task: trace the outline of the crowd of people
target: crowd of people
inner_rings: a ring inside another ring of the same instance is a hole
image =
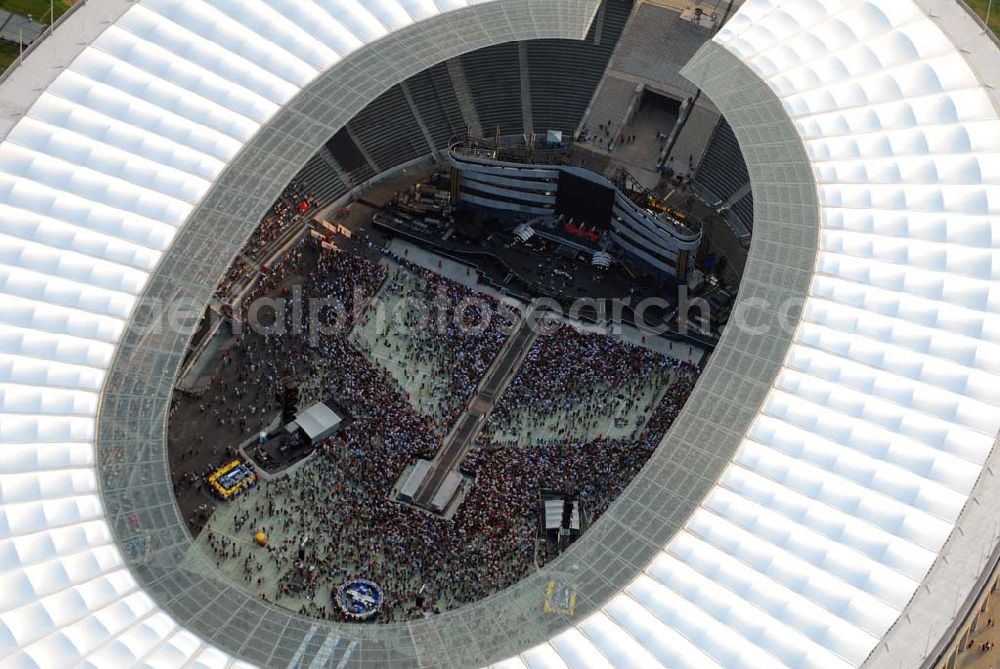
[[[306,192],[304,187],[301,183],[292,181],[274,203],[269,211],[261,221],[244,246],[242,253],[252,259],[260,260],[273,241],[281,236],[293,222],[313,208],[315,202]]]
[[[537,438],[586,439],[592,436],[610,437],[608,433],[598,434],[601,429],[614,430],[614,435],[625,436],[641,428],[656,404],[656,395],[666,387],[680,363],[664,355],[615,337],[580,330],[566,323],[539,335],[514,378],[491,414],[482,436],[483,441],[500,445],[518,445],[517,433],[531,433]]]
[[[228,372],[215,376],[199,405],[200,412],[212,412],[221,427],[230,427],[238,437],[254,434],[265,427],[279,407],[277,394],[283,378],[306,379],[314,374],[316,357],[328,341],[311,341],[309,327],[333,327],[336,314],[320,313],[319,323],[310,323],[305,317],[295,324],[291,305],[277,313],[254,304],[255,298],[268,290],[276,291],[278,297],[289,298],[291,287],[281,287],[281,281],[300,267],[306,257],[315,264],[304,287],[302,300],[322,296],[344,304],[343,313],[350,316],[355,308],[353,301],[359,294],[371,297],[385,278],[385,268],[355,255],[322,251],[316,258],[300,247],[290,252],[283,264],[262,280],[237,316],[241,320],[237,342],[223,357],[222,368]]]
[[[365,340],[365,349],[391,357],[399,370],[417,383],[416,395],[430,395],[433,418],[440,434],[445,434],[455,422],[474,393],[479,382],[500,350],[507,336],[504,326],[506,322],[498,314],[498,300],[397,257],[398,269],[363,318],[379,320]]]
[[[352,343],[351,330],[388,278],[387,263],[348,252],[316,249],[310,240],[294,252],[258,290],[270,296],[286,296],[299,284],[303,299],[317,297],[342,302],[348,326],[310,331],[317,323],[297,322],[286,311],[283,323],[250,328],[250,305],[238,314],[246,326],[195,410],[238,443],[268,425],[280,411],[276,394],[283,378],[298,378],[304,403],[332,397],[351,414],[341,431],[320,443],[315,454],[293,471],[216,508],[201,539],[217,567],[257,596],[320,619],[341,619],[331,593],[347,578],[368,578],[379,583],[386,597],[377,620],[388,622],[422,617],[485,597],[520,580],[535,567],[540,489],[574,485],[591,518],[601,514],[643,465],[690,393],[698,369],[610,338],[563,328],[541,338],[497,408],[498,421],[513,421],[526,407],[539,412],[563,412],[582,422],[602,411],[602,396],[627,393],[630,379],[640,377],[668,387],[635,437],[624,439],[581,439],[556,436],[508,448],[475,448],[462,465],[476,479],[453,517],[447,520],[392,500],[392,491],[404,471],[417,457],[431,458],[442,443],[442,427],[452,422],[505,341],[499,325],[466,331],[454,316],[470,290],[396,259],[421,281],[418,297],[443,310],[444,330],[420,330],[400,345],[399,354],[421,358],[442,374],[444,392],[452,397],[444,416],[421,415],[390,373]],[[253,542],[258,531],[269,537],[265,547]],[[330,323],[336,314],[322,312],[319,325]],[[192,450],[210,447],[201,443],[187,446]]]
[[[256,228],[231,266],[230,266],[216,290],[216,296],[226,302],[235,283],[257,271],[257,266],[274,244],[290,227],[294,222],[315,208],[315,200],[307,194],[304,186],[298,182],[291,182],[278,198]]]
[[[242,255],[237,255],[233,262],[227,270],[216,290],[216,298],[225,301],[229,300],[234,287],[241,279],[245,280],[253,274],[256,270],[253,265],[246,260]]]
[[[672,363],[675,369],[675,373],[671,383],[667,388],[663,396],[656,404],[652,410],[651,414],[637,437],[638,441],[647,448],[655,448],[677,417],[693,390],[700,373],[700,368],[691,362],[683,361],[676,361]]]
[[[197,400],[186,400],[201,418],[197,421],[202,430],[183,446],[183,454],[192,457],[199,451],[206,451],[216,459],[236,456],[235,445],[268,427],[280,411],[279,392],[283,379],[313,380],[320,351],[310,338],[310,328],[330,326],[337,314],[321,312],[319,324],[302,318],[295,322],[295,311],[289,306],[277,312],[254,305],[254,298],[268,292],[279,298],[290,298],[291,288],[282,281],[293,281],[296,274],[307,278],[300,298],[304,301],[313,296],[322,296],[325,300],[344,304],[341,311],[349,317],[364,306],[354,304],[355,299],[370,299],[385,280],[386,272],[383,266],[356,255],[319,250],[311,241],[303,241],[300,246],[290,251],[271,273],[263,277],[250,296],[241,303],[241,309],[232,315],[234,335],[232,344],[220,351],[219,369]],[[209,464],[205,469],[176,473],[175,480],[184,488],[194,488],[212,468]],[[209,432],[228,435],[226,441],[206,439]],[[308,389],[315,394],[329,396],[314,382]],[[172,404],[171,419],[181,419],[176,415],[179,399]],[[339,330],[344,331],[351,325],[346,322]]]

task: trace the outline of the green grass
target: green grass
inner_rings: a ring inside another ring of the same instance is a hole
[[[0,40],[0,73],[6,70],[9,65],[17,59],[19,52],[18,46],[15,44]]]
[[[49,14],[50,8],[50,4],[49,0],[0,0],[0,8],[26,16],[31,15],[35,21],[46,24],[50,23]],[[53,4],[57,20],[73,4],[70,0],[55,0]]]
[[[0,8],[12,12],[26,16],[30,15],[37,22],[47,24],[51,22],[49,15],[50,9],[50,0],[0,0]],[[17,59],[19,52],[18,44],[0,40],[0,75]],[[52,4],[57,19],[72,6],[74,0],[55,0]]]
[[[989,26],[995,35],[1000,36],[1000,0],[993,0],[993,5],[989,19]],[[986,20],[987,10],[989,4],[989,0],[966,0],[966,2],[982,19]]]

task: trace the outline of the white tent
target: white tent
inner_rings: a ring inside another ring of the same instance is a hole
[[[448,474],[432,500],[431,507],[439,511],[444,511],[452,501],[456,494],[464,477],[458,472],[453,471]]]
[[[529,224],[520,224],[513,230],[513,235],[523,242],[526,242],[537,234]]]
[[[613,260],[611,255],[603,251],[598,251],[593,254],[591,262],[592,266],[606,269],[611,266]]]
[[[310,407],[296,416],[295,422],[302,431],[309,437],[310,441],[314,443],[327,437],[334,433],[342,420],[330,407],[321,402]]]
[[[560,499],[550,499],[544,501],[545,521],[545,530],[560,529],[562,524],[564,500]],[[570,529],[579,530],[580,524],[579,501],[573,501],[570,522]]]
[[[418,459],[411,470],[399,492],[399,497],[405,501],[409,501],[413,500],[420,486],[429,472],[431,467],[431,462],[423,459]]]

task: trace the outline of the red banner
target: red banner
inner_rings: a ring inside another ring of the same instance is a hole
[[[584,238],[596,243],[599,240],[600,236],[596,231],[587,231],[571,223],[566,223],[563,228],[571,234]]]

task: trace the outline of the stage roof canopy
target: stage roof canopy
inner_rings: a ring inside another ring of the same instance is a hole
[[[295,421],[313,443],[333,434],[342,420],[340,416],[324,403],[320,402],[310,407],[297,415]]]

